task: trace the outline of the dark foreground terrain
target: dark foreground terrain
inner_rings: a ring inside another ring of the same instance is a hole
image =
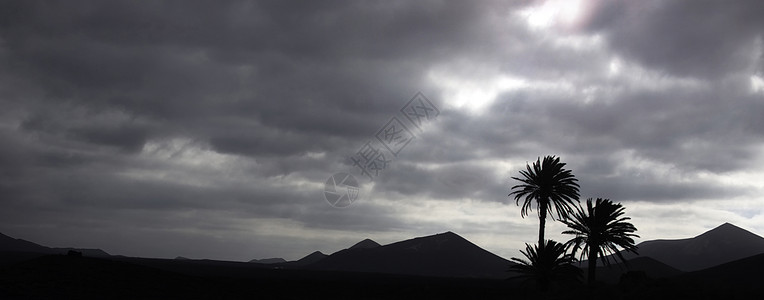
[[[661,240],[647,241],[640,244],[643,256],[636,256],[611,268],[599,267],[597,273],[598,284],[592,289],[580,282],[556,283],[548,292],[540,293],[533,282],[506,279],[517,274],[506,272],[515,264],[480,247],[452,232],[414,238],[385,245],[366,239],[350,247],[328,255],[316,251],[297,261],[276,259],[239,262],[181,258],[173,259],[141,258],[111,255],[101,249],[53,248],[0,234],[0,299],[651,299],[764,299],[764,238],[730,224],[723,224],[696,237],[679,240]]]
[[[0,298],[7,299],[215,299],[408,299],[437,296],[445,299],[493,299],[506,298],[509,290],[501,280],[452,279],[358,273],[277,269],[260,267],[245,263],[202,261],[189,262],[172,260],[127,258],[113,259],[48,255],[3,267],[0,271]]]
[[[378,274],[357,272],[342,272],[272,268],[258,264],[201,260],[177,260],[116,257],[112,258],[79,257],[63,255],[50,255],[36,256],[20,253],[3,253],[3,265],[0,269],[0,298],[5,299],[541,299],[764,299],[764,272],[751,272],[751,266],[764,265],[764,255],[749,258],[702,271],[687,273],[669,278],[654,279],[635,273],[614,284],[601,284],[592,290],[580,284],[556,286],[549,292],[540,295],[530,283],[492,279],[447,278]]]

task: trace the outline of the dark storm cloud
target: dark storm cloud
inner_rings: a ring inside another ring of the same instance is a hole
[[[13,114],[5,114],[2,131],[11,145],[0,151],[4,179],[2,186],[6,226],[31,221],[52,226],[73,219],[92,220],[89,225],[104,228],[136,223],[161,224],[162,220],[141,218],[128,211],[177,212],[193,210],[237,210],[240,218],[280,218],[294,220],[315,228],[383,230],[402,225],[382,207],[359,205],[358,212],[336,211],[324,202],[319,191],[287,185],[299,181],[321,182],[419,89],[430,95],[436,91],[425,79],[430,65],[449,58],[471,56],[470,51],[492,44],[486,33],[493,30],[485,14],[497,8],[464,3],[418,2],[316,2],[299,4],[281,1],[197,3],[152,2],[143,4],[124,2],[97,2],[38,3],[4,2],[0,8],[0,40],[1,78],[10,78],[2,86],[4,107],[13,108]],[[211,153],[250,158],[253,165],[239,163],[245,184],[229,181],[229,175],[184,166],[190,161],[217,159]],[[456,175],[440,174],[446,186],[454,185]],[[168,227],[197,226],[170,219]],[[186,145],[172,146],[180,139]]]
[[[600,101],[591,102],[571,101],[568,94],[533,92],[526,94],[511,93],[504,95],[479,118],[446,110],[436,124],[405,149],[405,151],[377,181],[379,191],[394,192],[400,195],[452,199],[474,198],[489,201],[508,201],[505,196],[514,182],[510,177],[519,175],[518,170],[498,170],[505,172],[497,174],[495,168],[474,165],[479,161],[512,159],[529,162],[535,161],[536,157],[551,154],[561,155],[582,182],[586,196],[606,195],[619,199],[657,201],[698,200],[733,194],[751,194],[753,190],[731,189],[721,182],[706,181],[699,186],[695,183],[675,182],[665,175],[680,176],[700,171],[722,173],[755,168],[751,163],[761,142],[758,113],[764,109],[764,103],[743,90],[720,86],[716,88],[700,88],[693,90],[674,88],[662,91],[640,91],[618,93]],[[639,160],[646,160],[671,172],[665,173],[660,170],[634,169],[629,165]],[[441,165],[436,168],[427,168],[428,164]]]
[[[757,38],[761,41],[764,22],[760,16],[764,11],[764,3],[755,0],[727,1],[705,1],[598,1],[599,6],[590,25],[592,29],[604,32],[610,45],[617,51],[647,66],[678,76],[695,77],[707,79],[718,78],[747,68],[755,57],[760,57],[761,53],[752,50]]]
[[[533,90],[503,93],[479,118],[446,110],[434,128],[409,148],[403,157],[418,163],[479,161],[485,159],[532,161],[538,156],[550,154],[561,155],[582,181],[584,196],[606,196],[620,199],[668,202],[678,200],[702,200],[734,195],[751,195],[757,191],[751,187],[730,188],[726,183],[713,180],[688,179],[698,172],[717,174],[756,170],[757,166],[751,162],[758,156],[761,143],[763,103],[759,95],[751,93],[747,76],[712,82],[679,82],[673,78],[645,74],[647,89],[628,80],[591,77],[581,80],[582,84],[602,87],[602,91],[590,96],[580,92]],[[439,197],[457,199],[475,194],[471,188],[450,190],[432,180],[445,171],[410,168],[402,178],[386,181],[385,188],[405,194],[427,194],[416,187],[417,182],[424,182],[426,186],[439,186],[433,190],[448,191]],[[512,183],[509,177],[518,175],[517,170],[506,170],[504,181],[479,186],[484,191],[507,193]],[[488,193],[479,193],[482,200],[497,199]],[[481,171],[484,176],[496,176],[495,172]],[[642,160],[650,163],[635,169]]]
[[[44,5],[11,1],[3,11],[4,28],[2,36],[7,49],[6,61],[13,72],[39,84],[51,100],[65,101],[88,107],[110,107],[146,117],[178,130],[189,127],[192,135],[204,130],[212,116],[253,118],[275,130],[250,136],[232,134],[228,127],[196,137],[210,140],[219,151],[241,154],[249,147],[255,149],[269,147],[277,142],[269,138],[259,143],[258,136],[314,134],[315,139],[325,136],[359,136],[370,131],[400,104],[392,100],[404,99],[422,86],[419,78],[426,63],[472,44],[479,29],[469,23],[480,11],[472,6],[428,5],[419,4],[403,9],[340,3],[326,3],[297,6],[274,2],[216,4],[176,7],[164,2],[141,6],[115,2],[74,3]],[[133,128],[117,127],[110,129],[74,129],[73,135],[84,140],[138,149],[151,133]],[[286,137],[285,144],[266,151],[305,152],[314,141],[291,142]],[[107,135],[124,135],[124,140],[108,139]],[[33,116],[25,124],[31,124],[40,117]],[[404,53],[409,60],[400,61]]]
[[[482,134],[469,134],[459,135],[466,145],[484,144],[483,158],[511,158],[533,162],[536,157],[551,154],[560,155],[581,181],[583,197],[596,196],[665,202],[679,199],[696,200],[727,196],[735,194],[746,195],[756,191],[749,188],[730,188],[724,182],[695,180],[690,183],[675,179],[701,172],[720,174],[758,168],[751,163],[758,154],[762,139],[760,115],[764,106],[760,98],[750,93],[747,86],[728,86],[723,83],[714,83],[704,87],[684,88],[670,88],[658,91],[647,91],[627,88],[620,92],[602,95],[602,100],[587,102],[570,100],[571,94],[541,93],[531,96],[536,102],[525,102],[515,93],[506,94],[496,102],[476,128],[482,128]],[[636,168],[632,165],[646,160],[650,165]],[[508,170],[508,176],[517,176],[519,170]],[[510,110],[501,109],[509,106],[518,107]]]
[[[529,155],[537,155],[538,149],[538,137],[543,136],[544,126],[537,126],[544,122],[546,105],[539,102],[534,103],[529,97],[535,97],[525,93],[513,94],[501,96],[483,115],[474,116],[465,111],[451,110],[444,111],[433,125],[420,135],[418,139],[410,146],[406,148],[403,158],[418,163],[467,163],[488,159],[521,158],[525,161]]]
[[[697,172],[725,173],[752,169],[764,128],[764,106],[759,95],[749,93],[749,75],[763,67],[754,65],[762,24],[756,17],[759,4],[602,2],[578,36],[563,37],[526,28],[525,20],[510,11],[513,4],[427,1],[359,2],[322,1],[318,2],[263,1],[185,2],[159,1],[140,3],[110,1],[43,3],[17,1],[0,3],[0,138],[7,141],[0,151],[3,226],[17,228],[102,228],[138,239],[144,234],[171,247],[189,248],[194,237],[213,244],[219,233],[228,232],[240,239],[257,222],[287,223],[332,232],[399,232],[415,228],[439,228],[443,226],[406,217],[407,200],[513,202],[506,196],[523,163],[547,154],[559,154],[582,182],[582,197],[610,197],[618,201],[687,201],[753,193],[749,188],[731,189],[723,183],[696,177]],[[334,209],[324,201],[320,187],[330,174],[353,166],[347,160],[418,91],[422,92],[441,108],[441,115],[408,146],[375,181],[373,196],[346,209]],[[501,92],[483,111],[471,112],[472,101],[457,109],[438,74],[490,94],[496,75],[520,78],[525,86]],[[606,73],[614,56],[645,73],[610,77]],[[285,239],[270,231],[257,237],[269,242]],[[174,241],[167,239],[180,230],[186,234]],[[484,227],[469,220],[463,221],[473,229]],[[661,167],[646,170],[641,161]],[[202,253],[217,253],[212,247]]]
[[[209,143],[216,152],[267,158],[271,175],[288,174],[305,167],[294,166],[294,157],[311,152],[328,152],[328,160],[351,153],[350,143],[367,137],[415,91],[426,87],[421,78],[428,64],[482,45],[484,28],[477,20],[486,8],[466,4],[446,5],[435,3],[368,5],[330,2],[306,5],[292,5],[279,2],[195,4],[179,6],[164,2],[141,5],[117,2],[83,2],[47,5],[11,1],[4,10],[2,38],[8,71],[36,84],[45,95],[39,104],[42,108],[52,101],[96,111],[118,110],[129,119],[94,123],[97,113],[82,115],[57,107],[54,112],[42,113],[33,106],[20,127],[25,130],[40,132],[66,142],[76,141],[119,148],[130,154],[141,150],[148,139],[179,135]],[[71,153],[51,153],[51,157],[72,157]],[[131,121],[137,115],[152,126]],[[72,124],[67,120],[80,120],[79,124]]]
[[[208,4],[203,6],[177,7],[164,3],[143,6],[109,2],[43,5],[15,3],[4,10],[6,25],[3,35],[15,71],[43,83],[43,88],[53,95],[89,105],[110,105],[122,107],[129,112],[170,119],[191,119],[215,113],[257,116],[263,123],[284,129],[319,130],[324,134],[338,134],[372,126],[346,115],[372,117],[379,111],[393,111],[398,104],[390,102],[421,88],[420,73],[428,61],[455,54],[476,43],[481,29],[470,23],[480,11],[479,7],[423,3],[397,9],[402,4],[368,5],[329,2],[309,5],[292,5],[276,2]],[[325,125],[324,121],[345,118],[349,126]]]
[[[65,138],[90,144],[114,147],[129,152],[133,152],[140,151],[147,140],[150,129],[147,125],[137,124],[128,120],[103,120],[106,122],[99,122],[96,120],[91,120],[87,123],[81,124],[75,120],[65,120],[57,119],[56,115],[48,114],[37,114],[30,117],[22,122],[20,129],[30,132],[41,134],[61,135]],[[70,115],[66,118],[75,118],[78,116]]]
[[[461,199],[474,197],[488,185],[488,179],[492,172],[490,168],[477,166],[466,163],[449,165],[430,170],[423,167],[402,162],[395,162],[396,164],[375,182],[375,190],[386,193],[398,193],[392,197],[403,199],[414,196],[439,199]]]
[[[748,168],[750,161],[757,153],[755,146],[761,143],[760,118],[756,115],[764,109],[764,103],[745,89],[732,89],[718,84],[694,89],[673,89],[657,92],[646,92],[618,94],[612,103],[596,103],[585,105],[558,103],[548,112],[552,119],[561,122],[560,126],[577,134],[578,139],[569,145],[573,151],[592,154],[599,152],[604,153],[618,149],[634,149],[637,155],[671,165],[685,171],[705,170],[713,172],[721,172]]]

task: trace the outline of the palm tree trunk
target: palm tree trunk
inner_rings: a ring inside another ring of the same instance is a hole
[[[541,206],[539,213],[540,222],[539,231],[539,246],[540,246],[544,244],[545,232],[545,222],[547,213],[546,206]]]
[[[588,284],[593,287],[596,279],[596,262],[598,257],[597,246],[596,248],[594,244],[589,244],[588,247],[589,247],[588,251],[589,255],[588,260]]]

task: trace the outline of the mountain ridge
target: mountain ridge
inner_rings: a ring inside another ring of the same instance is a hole
[[[409,239],[373,248],[350,248],[338,251],[316,263],[309,265],[308,268],[329,271],[341,271],[396,274],[426,276],[449,277],[467,277],[506,278],[508,269],[513,263],[480,247],[451,231],[437,234]]]
[[[1,233],[0,234],[0,251],[15,252],[24,252],[46,254],[66,254],[71,250],[79,252],[86,256],[99,257],[107,257],[112,255],[101,249],[65,247],[49,247],[45,246],[19,238],[14,238]]]
[[[329,256],[325,254],[320,251],[315,251],[298,260],[285,263],[284,265],[294,267],[303,267],[317,262]]]
[[[665,239],[645,241],[637,244],[639,254],[625,253],[627,259],[638,257],[650,257],[682,271],[688,272],[704,269],[758,254],[764,253],[764,238],[747,230],[746,230],[727,222],[694,237],[681,239]]]
[[[349,247],[327,255],[319,251],[315,251],[296,261],[287,261],[279,259],[251,260],[261,264],[269,264],[271,268],[281,267],[344,271],[352,271],[414,275],[456,277],[485,277],[496,278],[510,276],[506,271],[512,263],[508,260],[486,250],[451,231],[431,235],[416,237],[384,245],[367,238]],[[667,267],[645,260],[643,262],[667,274],[675,273],[669,267],[685,273],[705,269],[759,254],[764,252],[764,238],[756,234],[727,222],[693,237],[681,239],[661,239],[645,241],[638,244],[640,254],[623,253],[628,260],[639,258],[651,258]],[[64,248],[52,248],[0,233],[0,251],[4,252],[4,262],[13,262],[23,258],[47,254],[65,254],[70,250],[80,251],[84,256],[99,257],[115,257],[100,249]],[[29,253],[23,255],[11,254],[16,253]]]
[[[284,263],[288,262],[284,259],[282,258],[265,258],[263,259],[253,259],[248,262],[252,263],[269,264],[277,264]]]
[[[368,249],[380,247],[381,245],[375,241],[372,240],[368,238],[367,238],[348,248],[349,249]]]

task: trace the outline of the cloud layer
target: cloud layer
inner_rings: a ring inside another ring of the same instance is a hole
[[[760,204],[764,121],[763,5],[756,1],[694,3],[654,1],[571,1],[550,1],[472,4],[436,1],[348,2],[230,1],[206,3],[87,1],[56,3],[3,2],[0,7],[0,130],[5,145],[0,148],[0,232],[58,246],[90,246],[125,255],[173,257],[177,255],[240,260],[277,256],[295,259],[316,250],[333,252],[368,236],[383,243],[451,229],[503,256],[516,255],[523,242],[533,241],[537,219],[520,219],[519,210],[507,195],[518,171],[540,155],[559,154],[582,183],[582,197],[607,197],[625,204],[643,238],[683,237],[728,221],[764,233]],[[344,210],[331,207],[321,196],[325,180],[335,172],[354,169],[349,158],[420,90],[442,113],[382,171],[359,201]],[[672,229],[672,218],[696,217],[702,219],[686,228]],[[557,228],[553,223],[548,230],[555,239]]]

